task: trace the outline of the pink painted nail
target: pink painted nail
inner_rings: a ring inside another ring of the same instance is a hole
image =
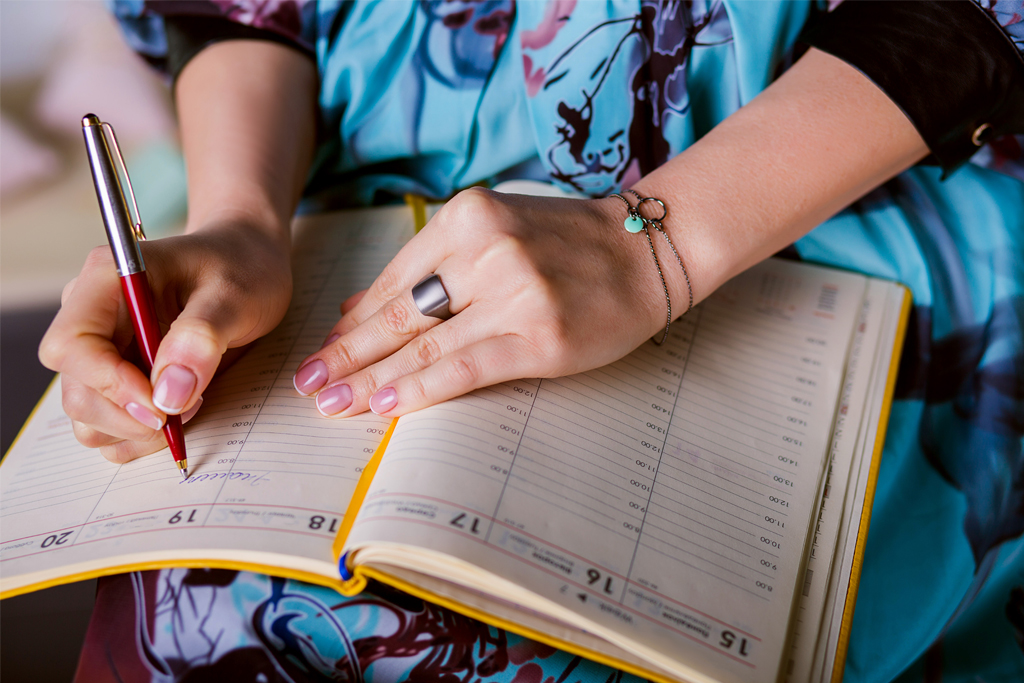
[[[293,379],[293,384],[297,392],[305,396],[311,394],[325,384],[328,379],[328,370],[326,365],[323,361],[318,359],[304,366],[298,370]]]
[[[177,365],[168,365],[161,373],[154,388],[152,399],[157,408],[168,414],[176,414],[181,412],[194,389],[197,381],[195,375],[187,368]]]
[[[335,341],[340,338],[341,334],[335,333],[328,336],[322,345],[320,349],[327,347]]]
[[[200,396],[192,407],[181,416],[182,422],[186,423],[194,417],[201,407],[204,400],[202,396]]]
[[[351,388],[345,384],[340,384],[325,389],[318,394],[316,401],[317,408],[323,415],[328,416],[336,414],[350,406],[352,402],[353,394]]]
[[[163,424],[163,420],[143,406],[135,402],[130,402],[125,405],[125,409],[132,417],[145,426],[154,430],[158,430],[162,428]]]
[[[371,410],[376,414],[380,415],[389,411],[397,405],[397,393],[395,389],[391,387],[387,387],[378,391],[370,398],[369,403]]]

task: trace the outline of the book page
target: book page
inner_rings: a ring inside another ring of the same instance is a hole
[[[61,408],[60,386],[53,387],[0,469],[0,570],[5,591],[71,572],[94,571],[111,563],[194,559],[266,562],[337,577],[330,547],[361,471],[390,422],[369,413],[345,420],[328,420],[319,415],[312,400],[296,394],[291,379],[300,361],[318,348],[339,317],[339,304],[349,295],[368,286],[412,232],[411,212],[403,208],[357,211],[306,220],[296,235],[293,302],[281,324],[208,388],[203,407],[185,429],[191,477],[183,482],[167,449],[120,466],[79,445]]]
[[[571,377],[510,382],[401,418],[346,544],[356,564],[377,556],[375,549],[400,544],[461,558],[627,638],[638,648],[681,661],[720,681],[775,681],[780,671],[789,622],[819,496],[844,366],[865,291],[865,277],[772,259],[733,280],[673,326],[669,341],[660,348],[649,342],[613,365]]]
[[[880,280],[870,280],[868,284],[844,379],[827,465],[825,486],[811,539],[810,549],[794,617],[791,659],[787,666],[787,681],[819,680],[820,672],[812,674],[828,599],[828,591],[834,569],[833,558],[843,533],[844,507],[853,496],[848,491],[852,469],[859,467],[863,452],[865,425],[871,418],[869,397],[881,390],[875,377],[877,364],[888,364],[891,348],[882,342],[879,333],[884,327],[884,321],[891,308],[889,301],[896,286]]]

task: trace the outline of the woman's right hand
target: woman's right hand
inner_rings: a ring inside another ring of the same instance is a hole
[[[79,276],[65,287],[61,308],[40,344],[39,357],[44,366],[61,373],[63,407],[72,420],[76,437],[85,446],[99,449],[108,460],[121,463],[158,450],[167,445],[160,430],[168,414],[187,414],[199,404],[226,351],[246,345],[273,329],[286,312],[292,288],[287,232],[255,229],[240,218],[188,234],[141,244],[158,317],[165,332],[150,376],[122,357],[134,335],[109,247],[93,248]]]
[[[192,58],[177,77],[175,91],[188,178],[188,228],[185,235],[141,244],[158,317],[167,330],[149,377],[121,356],[134,336],[109,248],[103,246],[92,251],[79,277],[65,288],[61,309],[41,343],[40,359],[47,367],[61,372],[64,408],[73,421],[76,436],[85,446],[98,447],[107,459],[121,463],[165,447],[160,428],[167,414],[186,413],[195,406],[220,364],[231,357],[230,353],[270,331],[284,316],[292,291],[289,225],[306,179],[314,146],[317,74],[313,59],[289,47],[266,41],[231,40],[212,43]]]

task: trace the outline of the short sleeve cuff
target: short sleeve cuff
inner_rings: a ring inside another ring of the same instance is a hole
[[[876,2],[846,0],[839,7],[807,25],[799,40],[841,59],[865,74],[907,115],[932,152],[924,162],[941,165],[947,174],[968,160],[984,143],[1007,134],[1024,133],[1024,60],[1002,28],[977,4],[968,0],[945,2],[920,0]]]

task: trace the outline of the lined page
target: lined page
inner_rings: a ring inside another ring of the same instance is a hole
[[[52,388],[28,428],[0,467],[0,565],[4,591],[40,575],[60,574],[62,566],[104,566],[109,556],[138,560],[184,558],[258,559],[252,553],[294,555],[301,559],[276,559],[296,568],[336,575],[330,547],[362,468],[390,421],[370,414],[344,420],[326,420],[318,414],[312,400],[296,394],[291,379],[300,361],[317,349],[339,316],[339,305],[348,295],[368,286],[412,231],[410,211],[399,208],[354,212],[308,220],[296,236],[293,303],[280,325],[210,386],[199,414],[185,428],[191,477],[183,483],[167,449],[121,466],[107,462],[96,452],[79,445],[61,408],[59,385]]]
[[[669,341],[661,347],[648,343],[615,364],[573,377],[511,382],[401,418],[348,541],[350,550],[383,543],[402,543],[463,558],[632,639],[633,643],[680,659],[722,681],[774,681],[779,671],[789,618],[818,494],[846,356],[865,290],[863,277],[773,259],[738,277],[674,326]]]

